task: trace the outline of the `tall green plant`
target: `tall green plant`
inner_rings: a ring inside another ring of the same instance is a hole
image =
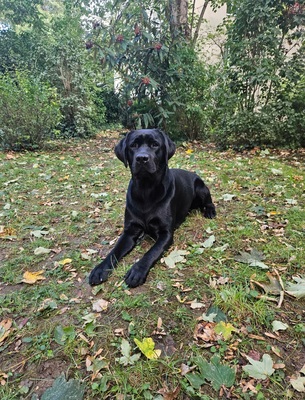
[[[146,1],[141,2],[107,1],[102,4],[96,12],[100,16],[92,22],[91,33],[86,43],[88,49],[103,68],[109,68],[116,72],[118,78],[117,83],[117,88],[120,92],[121,102],[120,106],[125,126],[165,126],[166,121],[173,110],[175,99],[171,98],[170,93],[171,86],[180,78],[179,68],[182,67],[182,62],[179,58],[179,50],[186,42],[185,33],[178,29],[171,23],[169,2],[165,1]]]
[[[290,61],[293,53],[295,58],[299,53],[300,45],[304,39],[305,6],[290,0],[259,0],[255,2],[248,0],[237,1],[231,0],[230,5],[231,18],[226,21],[227,36],[225,66],[226,76],[229,83],[228,97],[234,101],[228,102],[232,107],[230,113],[222,113],[220,118],[221,134],[216,138],[222,145],[251,146],[265,144],[271,145],[299,143],[298,132],[294,131],[291,135],[285,135],[281,125],[287,119],[291,120],[292,115],[287,107],[288,103],[280,93],[290,79],[292,65]],[[303,65],[301,75],[305,75],[305,69]]]
[[[100,95],[101,90],[97,86],[100,78],[96,69],[87,56],[84,44],[84,31],[81,20],[88,10],[84,7],[85,2],[79,3],[68,0],[64,2],[60,1],[39,0],[19,2],[5,1],[0,1],[3,7],[0,13],[0,72],[11,71],[18,69],[26,69],[34,76],[40,77],[41,81],[47,82],[57,89],[62,116],[61,130],[65,135],[82,137],[92,134],[103,123],[105,110]]]
[[[16,150],[29,149],[35,149],[41,147],[48,138],[54,133],[56,128],[60,121],[60,115],[58,97],[55,89],[37,79],[32,77],[26,72],[17,71],[15,75],[4,74],[0,76],[0,147],[4,149]]]

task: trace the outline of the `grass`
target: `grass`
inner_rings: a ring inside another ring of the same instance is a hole
[[[293,389],[289,379],[300,371],[305,363],[304,302],[286,294],[281,307],[277,307],[279,296],[268,293],[269,300],[250,281],[268,282],[267,273],[275,269],[286,286],[295,275],[304,276],[305,188],[304,151],[261,151],[257,149],[248,153],[221,152],[192,143],[179,147],[169,166],[197,171],[209,186],[219,214],[215,220],[206,220],[197,212],[193,213],[175,233],[175,248],[188,251],[184,261],[171,269],[161,260],[151,272],[145,285],[129,290],[121,280],[129,267],[152,243],[145,241],[123,260],[108,281],[97,290],[92,290],[87,283],[88,273],[101,257],[105,256],[122,230],[125,196],[129,173],[115,157],[112,148],[119,138],[118,132],[108,131],[101,134],[98,138],[82,142],[59,143],[48,150],[34,153],[0,153],[0,303],[0,399],[33,399],[41,396],[62,372],[72,382],[84,382],[85,388],[84,399],[210,399],[230,397],[244,399],[301,399],[304,395]],[[123,338],[130,342],[129,357],[140,352],[133,339],[152,338],[156,348],[161,350],[161,358],[150,360],[143,355],[135,362],[121,363]],[[265,379],[253,379],[241,368],[248,363],[247,354],[260,360],[265,353],[281,366]],[[214,335],[215,322],[203,322],[211,307],[233,330],[228,337],[209,338],[205,341],[199,338],[199,328],[210,326]],[[221,386],[201,374],[199,359],[212,360],[216,354],[224,367]],[[241,251],[248,253],[254,248],[262,253],[268,270],[235,261]],[[25,271],[41,271],[44,278],[31,285],[22,282]],[[274,319],[286,323],[288,328],[277,333],[271,331]],[[99,298],[108,301],[105,311],[96,312],[92,306]],[[206,249],[201,244],[213,234],[216,242]],[[234,383],[229,385],[225,375],[230,370],[234,371]],[[49,249],[49,253],[35,254],[38,247]]]

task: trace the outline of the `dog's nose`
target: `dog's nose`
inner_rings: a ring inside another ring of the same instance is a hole
[[[149,156],[146,154],[139,154],[136,156],[136,160],[138,163],[142,163],[144,164],[148,162],[149,160]]]

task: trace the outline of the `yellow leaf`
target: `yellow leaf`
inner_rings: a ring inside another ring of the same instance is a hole
[[[23,279],[22,282],[30,284],[35,284],[38,280],[42,280],[47,279],[43,276],[41,275],[45,272],[42,270],[41,271],[33,272],[26,271],[23,275]]]
[[[236,333],[237,330],[233,325],[229,323],[225,323],[224,321],[220,321],[215,327],[214,329],[217,334],[222,334],[223,338],[226,340],[230,338],[231,336],[233,331],[235,331]]]
[[[277,211],[276,211],[273,211],[269,212],[270,217],[271,216],[279,215],[282,213]]]
[[[185,153],[188,154],[192,154],[193,152],[193,150],[192,149],[188,149],[188,151],[187,149]]]
[[[136,338],[134,338],[134,341],[137,346],[144,355],[149,359],[155,359],[159,358],[161,354],[161,350],[155,349],[155,344],[152,338],[145,338],[141,341]]]
[[[58,262],[58,264],[64,266],[64,265],[72,263],[73,260],[69,258],[65,258],[67,259],[64,259]]]
[[[16,230],[14,228],[10,227],[6,227],[2,225],[0,227],[0,238],[7,238],[16,236]]]

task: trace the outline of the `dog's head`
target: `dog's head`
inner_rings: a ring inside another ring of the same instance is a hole
[[[123,162],[126,167],[129,165],[131,171],[134,176],[142,176],[155,174],[158,171],[166,166],[168,161],[175,153],[175,145],[173,142],[165,133],[158,129],[143,129],[129,132],[117,145],[115,148],[115,153],[119,160]]]

